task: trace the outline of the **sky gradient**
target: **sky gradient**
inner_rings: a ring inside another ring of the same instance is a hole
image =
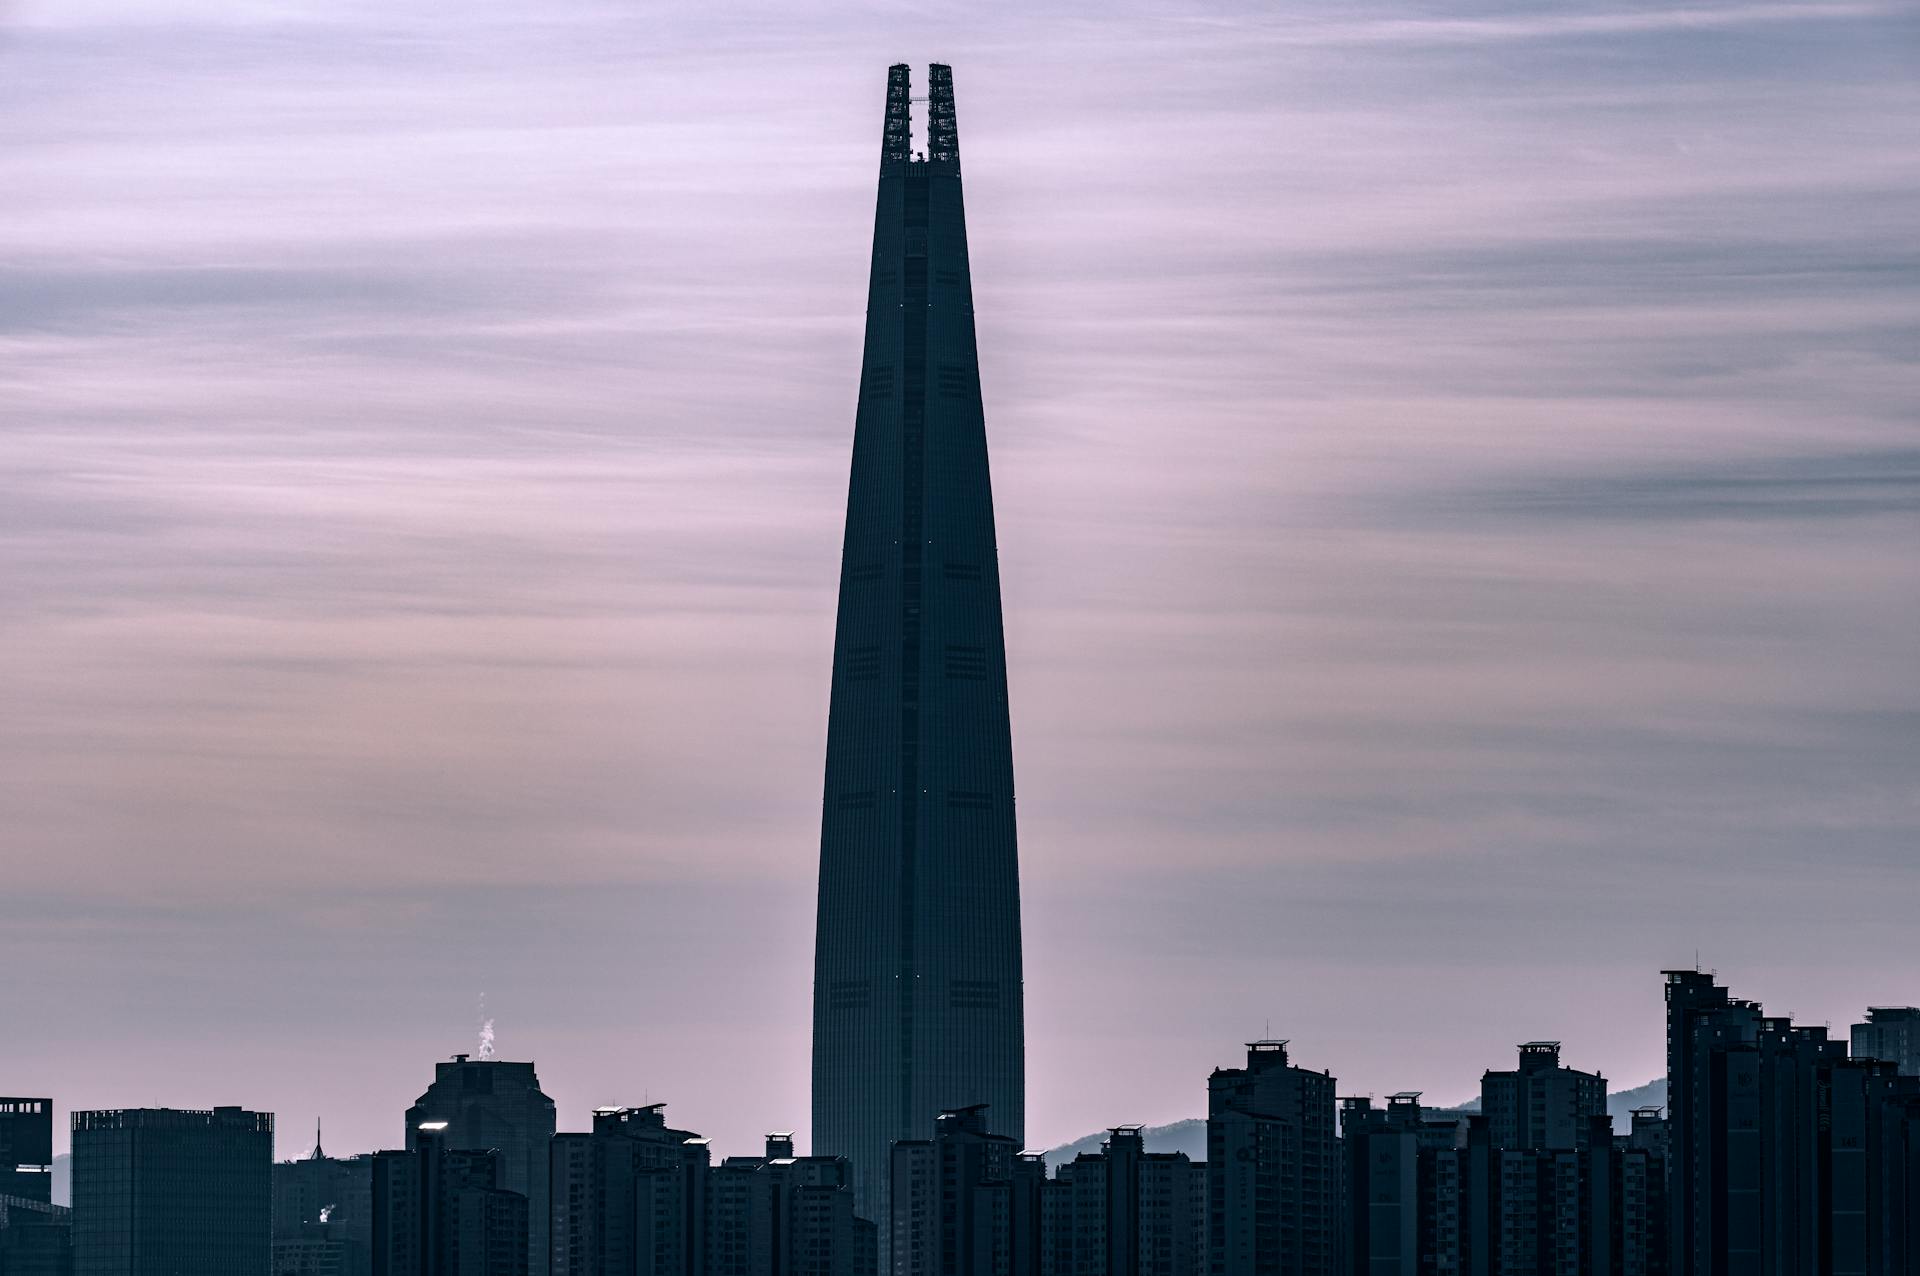
[[[1432,6],[1401,4],[970,6],[962,23],[902,5],[666,8],[630,3],[0,0],[0,1012],[8,1047],[0,1088],[77,1106],[249,1104],[281,1115],[280,1155],[300,1153],[319,1114],[335,1153],[392,1145],[436,1058],[474,1047],[483,993],[504,1058],[533,1058],[569,1129],[594,1105],[658,1100],[729,1154],[806,1121],[813,890],[833,618],[886,64],[954,64],[1004,582],[1026,908],[1030,1143],[1202,1113],[1205,1075],[1269,1029],[1352,1094],[1415,1088],[1452,1103],[1526,1038],[1562,1038],[1567,1062],[1637,1086],[1663,1069],[1659,968],[1700,962],[1773,1010],[1844,1028],[1867,1004],[1920,1002],[1920,428],[1920,16],[1903,3]]]

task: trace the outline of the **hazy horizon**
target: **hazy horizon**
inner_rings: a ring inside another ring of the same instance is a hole
[[[0,1089],[75,1107],[241,1105],[277,1112],[279,1156],[296,1155],[322,1115],[333,1152],[392,1146],[436,1059],[475,1049],[483,993],[501,1058],[534,1060],[568,1130],[597,1105],[657,1101],[726,1155],[807,1123],[814,878],[834,607],[886,65],[953,64],[1005,596],[1025,910],[1029,1144],[1203,1112],[1205,1075],[1269,1032],[1353,1094],[1415,1089],[1458,1103],[1524,1039],[1562,1039],[1564,1062],[1634,1087],[1663,1072],[1660,968],[1703,964],[1741,995],[1842,1033],[1869,1005],[1918,1003],[1920,432],[1915,429],[1920,13],[1890,2],[1500,5],[977,6],[951,22],[887,3],[697,11],[566,0],[543,6],[240,0],[0,0],[0,801],[0,1021],[12,1027]]]

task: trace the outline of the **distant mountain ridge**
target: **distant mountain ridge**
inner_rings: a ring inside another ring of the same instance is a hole
[[[1142,1131],[1143,1144],[1148,1152],[1185,1153],[1191,1160],[1200,1161],[1206,1159],[1206,1120],[1193,1118],[1162,1125],[1145,1127]],[[1666,1080],[1658,1078],[1640,1086],[1608,1093],[1607,1110],[1617,1133],[1626,1133],[1630,1127],[1632,1109],[1666,1106]],[[1109,1134],[1104,1130],[1047,1150],[1043,1154],[1050,1171],[1083,1153],[1097,1153]],[[1462,1104],[1450,1107],[1429,1107],[1428,1111],[1436,1113],[1473,1113],[1479,1111],[1479,1099],[1475,1098]]]
[[[1205,1119],[1191,1118],[1164,1125],[1142,1128],[1142,1135],[1145,1151],[1157,1153],[1184,1152],[1191,1160],[1204,1161],[1206,1157],[1207,1125]],[[1047,1150],[1043,1154],[1050,1171],[1084,1153],[1097,1153],[1110,1134],[1104,1130]]]

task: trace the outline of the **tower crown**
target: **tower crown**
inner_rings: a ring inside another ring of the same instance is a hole
[[[881,173],[921,164],[944,166],[957,170],[959,162],[956,113],[951,67],[945,64],[930,63],[928,93],[924,99],[912,97],[910,65],[903,63],[890,66],[884,122]],[[924,147],[917,153],[914,148],[913,106],[917,103],[925,104]]]

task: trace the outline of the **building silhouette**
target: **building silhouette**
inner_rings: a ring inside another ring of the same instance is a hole
[[[66,1276],[71,1270],[71,1210],[52,1205],[52,1100],[45,1097],[0,1097],[0,1276]]]
[[[1870,1184],[1870,1213],[1867,1221],[1876,1273],[1920,1273],[1920,1077],[1899,1076],[1885,1082],[1869,1112],[1868,1143]]]
[[[1058,1169],[1053,1179],[1042,1187],[1042,1276],[1198,1276],[1207,1269],[1207,1165],[1194,1163],[1183,1152],[1146,1152],[1139,1125],[1113,1127],[1098,1153],[1084,1153]]]
[[[1886,1060],[1895,1064],[1901,1075],[1920,1076],[1920,1007],[1869,1007],[1866,1023],[1852,1025],[1850,1036],[1851,1053],[1854,1057]]]
[[[436,1065],[435,1079],[406,1115],[406,1149],[414,1150],[421,1128],[431,1123],[445,1122],[444,1145],[448,1148],[499,1152],[499,1188],[525,1196],[528,1210],[528,1272],[533,1276],[546,1276],[549,1271],[549,1146],[556,1129],[554,1102],[541,1091],[533,1063],[471,1057],[462,1053]]]
[[[1491,1152],[1484,1116],[1472,1122],[1456,1113],[1433,1113],[1422,1107],[1420,1091],[1405,1091],[1388,1096],[1386,1107],[1376,1107],[1370,1097],[1342,1097],[1340,1107],[1343,1218],[1339,1243],[1343,1256],[1338,1269],[1378,1276],[1410,1276],[1431,1270],[1431,1256],[1459,1250],[1458,1235],[1466,1229],[1459,1215],[1471,1205],[1456,1182],[1463,1168],[1443,1154],[1468,1146],[1466,1129],[1477,1121],[1478,1137],[1473,1143],[1466,1184],[1485,1179],[1485,1170],[1472,1175],[1472,1165],[1486,1166]],[[1469,1241],[1469,1253],[1488,1253],[1488,1240]],[[1230,1265],[1215,1272],[1241,1270]]]
[[[1614,1276],[1654,1276],[1665,1269],[1663,1169],[1658,1111],[1636,1118],[1634,1134],[1615,1137],[1605,1113],[1585,1116],[1582,1131],[1568,1131],[1551,1146],[1506,1145],[1494,1136],[1495,1120],[1486,1114],[1424,1109],[1417,1091],[1391,1095],[1383,1108],[1364,1096],[1341,1100],[1345,1258],[1342,1270],[1374,1276],[1442,1276],[1446,1274],[1605,1273]],[[1496,1090],[1513,1074],[1491,1073]]]
[[[552,1143],[551,1217],[553,1276],[607,1276],[613,1274],[690,1275],[704,1270],[706,1190],[710,1167],[709,1141],[693,1133],[666,1126],[663,1103],[637,1107],[604,1107],[593,1111],[591,1133],[558,1133]]]
[[[814,992],[812,1128],[815,1152],[850,1158],[860,1215],[886,1220],[890,1144],[931,1138],[941,1111],[988,1103],[997,1131],[1017,1141],[1024,1137],[1023,995],[1013,778],[998,566],[979,378],[951,72],[931,67],[924,153],[911,151],[909,67],[890,69],[839,596],[824,785]]]
[[[42,1203],[51,1203],[52,1131],[53,1107],[51,1099],[43,1097],[0,1097],[0,1196]]]
[[[75,1276],[260,1276],[270,1265],[273,1115],[220,1106],[210,1111],[151,1109],[77,1111],[72,1114],[73,1255]]]
[[[878,1229],[873,1222],[856,1214],[850,1163],[843,1158],[826,1156],[795,1157],[791,1133],[768,1134],[763,1157],[728,1157],[712,1168],[708,1176],[706,1276],[872,1276],[877,1270]]]
[[[554,1276],[868,1276],[875,1271],[876,1228],[854,1212],[849,1165],[841,1158],[795,1156],[791,1133],[768,1134],[763,1154],[712,1162],[708,1139],[666,1125],[663,1104],[595,1109],[591,1132],[558,1134],[552,1141],[552,1256]]]
[[[989,1131],[986,1104],[941,1113],[932,1140],[901,1140],[892,1146],[890,1238],[893,1276],[1003,1276],[1036,1271],[1038,1185],[1045,1175],[1044,1162],[1023,1155],[1016,1141]],[[1022,1202],[1016,1205],[1016,1178],[1026,1189]]]
[[[1535,1041],[1518,1045],[1518,1066],[1512,1071],[1488,1071],[1482,1075],[1481,1112],[1487,1117],[1491,1139],[1495,1147],[1564,1150],[1590,1147],[1595,1117],[1606,1116],[1606,1081],[1602,1075],[1577,1071],[1559,1064],[1560,1042]]]
[[[1324,1276],[1338,1270],[1340,1165],[1335,1133],[1335,1080],[1328,1074],[1290,1065],[1284,1040],[1249,1042],[1245,1068],[1214,1070],[1208,1081],[1207,1177],[1208,1185],[1208,1270],[1218,1276]]]
[[[337,1159],[326,1155],[316,1128],[316,1143],[311,1153],[299,1159],[275,1163],[272,1169],[272,1276],[366,1276],[371,1265],[372,1153]]]
[[[72,1276],[72,1235],[71,1212],[69,1208],[23,1197],[0,1194],[0,1276]]]
[[[1919,1261],[1905,1204],[1912,1201],[1918,1080],[1900,1076],[1892,1061],[1850,1057],[1843,1043],[1829,1040],[1826,1029],[1765,1014],[1758,1002],[1735,998],[1708,973],[1666,971],[1669,1062],[1668,1199],[1672,1223],[1670,1268],[1673,1276],[1731,1276],[1751,1272],[1911,1272]]]
[[[450,1126],[444,1121],[426,1121],[410,1133],[411,1149],[378,1152],[372,1155],[372,1276],[527,1276],[529,1220],[528,1198],[502,1186],[507,1159],[499,1150],[450,1147]]]

